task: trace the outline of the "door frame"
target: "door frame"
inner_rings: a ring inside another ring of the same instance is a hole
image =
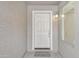
[[[35,49],[34,45],[34,41],[35,43],[34,38],[35,38],[34,35],[34,13],[37,12],[43,12],[47,13],[47,12],[51,15],[51,19],[50,24],[51,25],[50,28],[51,28],[50,31],[51,29],[50,36],[50,40],[51,38],[50,45],[50,51],[53,50],[53,22],[52,15],[53,15],[52,11],[48,10],[50,11],[44,10],[33,10],[32,13],[32,50],[35,50],[34,47]]]

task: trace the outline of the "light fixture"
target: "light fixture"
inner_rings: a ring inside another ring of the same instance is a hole
[[[62,14],[61,17],[64,18],[64,14]]]
[[[58,15],[56,13],[55,17],[58,18]]]
[[[58,21],[58,14],[55,14],[53,19],[54,21]]]

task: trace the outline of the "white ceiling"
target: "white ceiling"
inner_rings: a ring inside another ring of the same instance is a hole
[[[59,1],[27,1],[26,4],[31,5],[57,5],[61,2]]]

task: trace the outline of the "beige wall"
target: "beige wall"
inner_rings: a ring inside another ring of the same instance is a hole
[[[22,56],[24,53],[26,49],[26,6],[24,2],[0,2],[0,57],[22,57]]]
[[[75,29],[74,25],[75,27],[74,22],[74,9],[72,9],[70,10],[63,15],[65,15],[64,18],[64,40],[71,44],[73,44],[73,42],[75,38],[74,39],[75,35],[74,32],[75,34],[74,30],[75,32],[74,27]]]

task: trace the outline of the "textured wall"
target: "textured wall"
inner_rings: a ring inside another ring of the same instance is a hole
[[[0,2],[0,57],[21,57],[24,53],[26,49],[26,7],[24,2]]]

